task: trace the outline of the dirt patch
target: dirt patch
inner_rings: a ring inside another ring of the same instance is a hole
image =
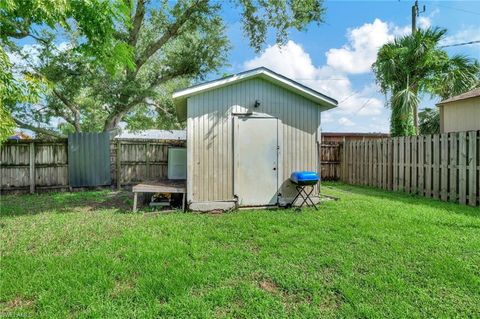
[[[337,274],[337,270],[335,267],[331,266],[324,266],[323,268],[322,266],[321,272],[323,281],[326,285],[330,285],[334,280],[333,280],[334,278]]]
[[[133,194],[126,192],[114,192],[106,195],[102,201],[94,201],[85,203],[85,205],[89,207],[91,211],[106,209],[116,209],[122,211],[131,211],[133,206]]]
[[[320,305],[320,308],[324,310],[335,310],[340,308],[345,301],[345,297],[341,291],[337,289],[334,289],[331,291],[325,296]]]
[[[127,292],[132,290],[134,287],[134,286],[133,282],[129,281],[117,281],[110,294],[112,297],[116,297],[121,295]]]
[[[17,310],[23,309],[28,310],[26,309],[31,310],[34,306],[35,302],[33,300],[27,299],[21,297],[17,297],[9,301],[2,303],[1,302],[1,307],[0,314]]]
[[[265,280],[260,281],[259,286],[261,289],[272,294],[279,295],[281,292],[277,284],[272,281],[268,279],[263,279]]]

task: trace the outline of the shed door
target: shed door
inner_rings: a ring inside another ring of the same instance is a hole
[[[277,204],[278,180],[278,139],[277,118],[272,118],[238,117],[236,120],[234,139],[235,173],[234,179],[235,193],[238,197],[240,206],[252,206],[273,205]]]

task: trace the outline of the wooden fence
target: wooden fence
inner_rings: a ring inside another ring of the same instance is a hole
[[[69,188],[68,169],[68,139],[59,139],[54,141],[42,140],[30,140],[8,141],[0,147],[0,188],[1,192],[10,191],[30,191]],[[119,187],[147,180],[162,179],[167,177],[167,161],[168,147],[175,146],[185,147],[185,141],[159,140],[112,140],[111,145],[111,162],[112,184]]]
[[[0,188],[2,191],[9,190],[30,190],[32,193],[36,188],[43,189],[50,189],[68,187],[68,160],[67,139],[61,139],[53,141],[40,141],[38,142],[29,140],[9,141],[2,145],[0,151]]]
[[[113,184],[119,188],[123,185],[129,185],[143,181],[152,180],[167,179],[168,148],[174,146],[185,147],[186,141],[166,140],[115,140],[111,145],[111,169]]]
[[[322,143],[320,152],[321,168],[321,180],[336,180],[340,179],[341,158],[340,155],[341,155],[342,143]]]
[[[43,190],[69,188],[68,169],[68,139],[59,139],[54,141],[46,140],[30,140],[8,141],[0,147],[0,188],[1,192],[12,191],[39,191]],[[168,148],[174,146],[185,147],[185,141],[167,140],[135,140],[129,139],[122,140],[117,139],[110,142],[110,159],[112,182],[117,188],[148,180],[167,179]],[[341,144],[336,143],[330,144],[323,143],[321,149],[321,156],[322,168],[321,175],[323,180],[337,180],[340,176],[340,164]]]
[[[346,142],[342,151],[343,160],[341,169],[342,181],[353,184],[373,186],[396,191],[403,191],[428,197],[475,206],[479,205],[480,197],[479,191],[480,169],[480,147],[479,143],[480,131],[469,131],[471,132],[450,133],[412,137],[402,137],[385,139],[373,141],[360,141]]]

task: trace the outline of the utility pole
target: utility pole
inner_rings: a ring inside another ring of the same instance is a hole
[[[421,12],[419,11],[418,0],[416,0],[413,6],[412,7],[412,34],[413,34],[417,31],[416,22],[417,18],[419,15],[419,13],[423,13],[426,9],[424,4],[423,9]]]
[[[419,14],[424,12],[426,11],[425,4],[423,7],[423,11],[419,12],[418,0],[414,0],[416,1],[412,7],[412,35],[416,34],[417,28],[416,24],[417,22],[417,18]],[[416,134],[417,135],[419,135],[419,127],[418,110],[418,106],[413,108],[413,113],[414,123]]]

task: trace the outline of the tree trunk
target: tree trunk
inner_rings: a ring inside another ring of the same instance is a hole
[[[418,109],[418,105],[414,105],[413,108],[413,120],[415,129],[415,133],[414,135],[418,136],[419,134],[419,126]],[[412,90],[414,92],[415,96],[418,96],[418,89],[417,85],[413,85]]]
[[[413,117],[415,129],[415,135],[419,136],[419,123],[418,112],[418,108],[419,107],[415,106],[413,108]]]
[[[103,131],[106,132],[113,130],[118,127],[119,124],[123,116],[123,113],[115,113],[108,116],[105,122]]]
[[[415,128],[413,112],[405,112],[404,108],[402,108],[402,105],[398,105],[399,101],[395,101],[392,97],[391,100],[391,108],[390,129],[390,133],[392,137],[401,136],[412,136],[416,135],[415,132]],[[396,95],[397,92],[393,92],[391,96]]]

